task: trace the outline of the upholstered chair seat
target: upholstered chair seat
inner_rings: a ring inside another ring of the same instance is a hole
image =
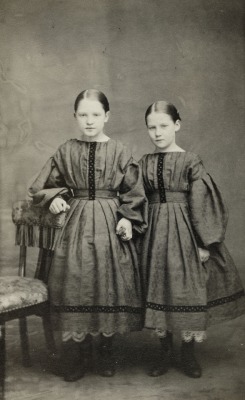
[[[46,285],[40,280],[31,278],[15,276],[0,277],[0,313],[10,312],[16,310],[21,309],[39,304],[48,301],[48,293]]]

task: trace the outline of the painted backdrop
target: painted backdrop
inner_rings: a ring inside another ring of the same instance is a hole
[[[15,251],[13,243],[13,228],[10,221],[11,202],[25,197],[28,183],[58,146],[71,137],[79,135],[73,116],[73,103],[76,96],[83,89],[93,87],[104,91],[110,100],[112,115],[107,127],[108,134],[119,139],[131,147],[136,158],[152,150],[144,124],[144,113],[147,106],[157,99],[168,99],[178,107],[183,122],[181,131],[178,135],[180,145],[199,154],[221,188],[230,210],[230,221],[226,241],[241,272],[244,270],[244,175],[244,47],[243,24],[244,15],[243,0],[57,0],[0,0],[0,92],[1,200],[1,228],[2,238],[1,259],[4,265]]]

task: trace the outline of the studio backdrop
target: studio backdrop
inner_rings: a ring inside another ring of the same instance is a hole
[[[33,177],[61,143],[79,135],[73,115],[73,103],[78,93],[87,88],[96,88],[104,92],[110,101],[111,117],[107,127],[107,134],[130,146],[136,159],[153,150],[144,123],[144,113],[149,104],[159,99],[169,100],[177,106],[182,119],[182,128],[177,137],[179,145],[200,155],[206,166],[222,190],[230,211],[230,218],[226,242],[242,275],[244,268],[244,175],[244,69],[243,0],[41,0],[0,0],[0,92],[1,199],[1,260],[3,268],[14,253],[14,233],[11,222],[11,206],[14,201],[25,198],[28,185]]]

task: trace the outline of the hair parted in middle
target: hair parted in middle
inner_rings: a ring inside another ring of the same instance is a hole
[[[147,118],[151,113],[156,112],[161,112],[169,115],[175,123],[178,120],[182,121],[178,111],[175,106],[172,103],[162,100],[159,101],[155,102],[148,107],[145,114],[145,121],[147,126]]]
[[[108,112],[110,109],[108,100],[104,93],[96,89],[87,89],[78,94],[74,104],[74,108],[75,114],[77,110],[80,102],[81,100],[86,99],[96,100],[100,102],[105,112]]]

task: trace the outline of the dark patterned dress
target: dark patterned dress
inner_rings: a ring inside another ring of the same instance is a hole
[[[230,319],[238,316],[245,312],[244,291],[234,263],[223,242],[226,228],[228,214],[218,189],[211,177],[207,174],[199,157],[191,152],[170,152],[162,153],[146,154],[141,160],[144,185],[149,204],[149,226],[141,244],[141,264],[143,269],[146,295],[146,304],[145,327],[163,331],[169,330],[194,331],[205,331],[208,325]],[[200,261],[198,247],[208,248],[211,254],[209,261],[204,264]]]
[[[81,332],[90,333],[103,332],[107,333],[137,330],[142,329],[142,302],[141,285],[136,251],[132,240],[124,243],[116,234],[116,225],[120,218],[124,217],[132,221],[134,231],[141,232],[144,228],[144,223],[141,212],[145,199],[141,173],[138,164],[120,142],[111,139],[107,142],[89,142],[72,139],[63,144],[54,155],[46,164],[30,189],[35,205],[48,206],[54,197],[60,195],[65,196],[70,206],[65,224],[60,233],[56,244],[48,282],[52,309],[60,322],[59,329],[65,332]]]

